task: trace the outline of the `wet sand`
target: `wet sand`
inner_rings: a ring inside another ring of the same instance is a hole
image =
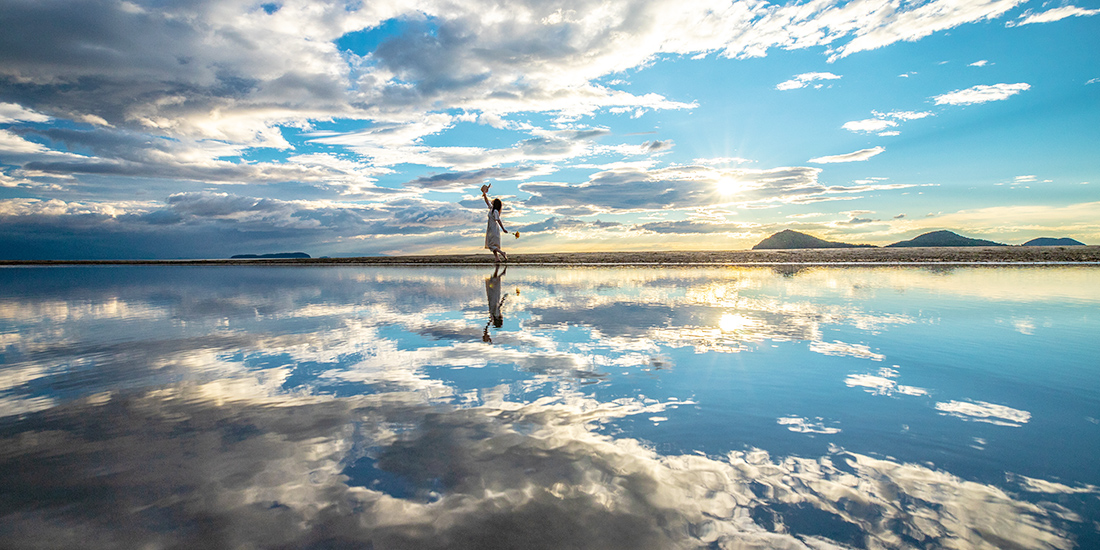
[[[822,265],[871,264],[1036,264],[1100,263],[1100,246],[1068,247],[1034,247],[1007,246],[1003,247],[945,247],[760,250],[714,251],[666,251],[510,254],[508,265],[763,265],[786,264]],[[426,255],[293,259],[136,260],[32,261],[0,261],[0,265],[145,265],[452,265],[493,265],[493,256],[488,253],[458,255]]]

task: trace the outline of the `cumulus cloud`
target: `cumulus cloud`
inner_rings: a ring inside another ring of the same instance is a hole
[[[880,136],[890,136],[899,135],[899,131],[887,129],[899,127],[899,121],[917,120],[934,115],[930,112],[924,111],[895,111],[884,113],[871,111],[875,118],[847,122],[841,127],[847,130],[858,133],[874,133]]]
[[[963,4],[941,1],[934,1],[916,5],[909,9],[897,11],[891,6],[880,5],[866,13],[847,12],[851,19],[844,22],[850,27],[859,28],[854,39],[836,49],[830,60],[834,60],[858,52],[876,49],[900,41],[914,41],[940,31],[950,29],[965,23],[991,19],[998,17],[1020,4],[1023,0],[981,0]]]
[[[602,230],[623,227],[621,222],[594,220],[596,221],[585,221],[573,218],[550,217],[542,221],[523,225],[516,229],[522,233],[554,233],[564,231],[585,231]]]
[[[46,122],[52,119],[49,117],[25,108],[17,104],[0,102],[0,124],[11,123],[18,121],[35,122]]]
[[[816,72],[812,73],[804,73],[796,76],[775,86],[777,90],[789,90],[803,88],[815,81],[820,80],[831,80],[840,79],[841,75],[837,75],[827,72]]]
[[[655,210],[696,208],[748,202],[787,201],[823,193],[827,190],[816,181],[820,169],[804,167],[787,167],[768,170],[720,169],[702,166],[678,166],[656,169],[626,168],[595,173],[587,182],[577,185],[560,183],[534,182],[520,184],[520,190],[533,195],[523,204],[540,211],[556,211],[573,215],[607,212],[637,212]]]
[[[680,220],[682,221],[662,221],[645,223],[637,226],[640,230],[661,234],[710,234],[733,233],[742,233],[757,225],[749,222],[740,222]]]
[[[0,117],[0,149],[5,165],[0,181],[3,187],[80,188],[105,204],[130,198],[136,189],[157,197],[227,185],[250,185],[241,195],[372,200],[383,206],[438,191],[453,191],[493,180],[527,181],[532,206],[564,216],[659,209],[666,198],[678,207],[834,200],[817,182],[813,167],[731,171],[678,167],[662,174],[649,167],[630,184],[613,180],[631,171],[597,155],[654,158],[674,147],[669,139],[613,144],[599,143],[611,130],[583,126],[581,117],[609,111],[642,116],[657,111],[695,109],[694,101],[625,88],[619,74],[674,56],[762,57],[775,49],[823,48],[831,60],[1002,15],[1020,0],[934,0],[895,6],[872,0],[779,5],[743,0],[719,6],[677,1],[605,2],[581,0],[567,7],[535,1],[512,2],[505,13],[495,1],[445,2],[315,0],[195,2],[77,0],[69,3],[16,2],[0,7],[6,31],[0,35]],[[610,167],[575,188],[586,200],[560,196],[558,183],[529,183],[574,158]],[[432,139],[474,124],[510,134],[488,147]],[[438,170],[397,189],[376,183],[406,164]],[[848,130],[888,134],[905,116],[847,123]],[[796,74],[781,90],[841,78],[828,71]],[[166,227],[180,212],[155,216]],[[624,191],[619,205],[603,191]]]
[[[877,118],[855,121],[851,121],[844,124],[841,128],[854,132],[874,133],[898,126],[898,122]]]
[[[809,160],[808,162],[817,164],[836,163],[855,162],[867,160],[885,151],[885,147],[877,146],[873,148],[864,149],[850,153],[838,155],[818,157]]]
[[[48,259],[52,256],[60,259],[224,257],[244,251],[312,248],[314,252],[346,239],[426,235],[446,230],[456,233],[483,228],[484,214],[453,203],[407,198],[380,203],[362,203],[321,200],[282,200],[213,192],[187,192],[170,195],[163,201],[117,201],[113,202],[18,199],[0,200],[0,226],[3,230],[0,251],[5,259]],[[360,253],[379,253],[378,245],[363,245]]]
[[[998,16],[1018,4],[1019,0],[985,0],[962,5],[944,0],[897,8],[870,1],[779,6],[740,2],[718,9],[668,1],[601,4],[601,10],[582,2],[568,10],[536,2],[514,2],[507,18],[483,16],[495,9],[490,3],[382,3],[285,1],[272,11],[242,0],[212,4],[107,3],[85,0],[80,5],[20,4],[5,7],[4,61],[0,66],[0,97],[30,99],[24,106],[47,115],[259,145],[287,147],[276,126],[337,117],[409,122],[441,106],[496,115],[513,112],[550,111],[578,114],[614,107],[638,110],[683,109],[692,106],[653,94],[636,95],[593,83],[598,77],[640,66],[661,54],[697,55],[718,52],[728,57],[757,57],[774,48],[832,47],[832,59]],[[381,28],[389,20],[403,23],[370,51],[341,51],[336,45],[342,36]]]
[[[343,133],[329,132],[310,134],[311,141],[320,144],[341,146],[369,160],[370,165],[379,169],[401,164],[413,164],[469,172],[495,169],[503,165],[514,163],[529,164],[534,161],[553,162],[597,154],[612,153],[627,155],[642,155],[660,152],[671,148],[672,141],[652,141],[637,145],[598,145],[594,141],[610,132],[605,128],[591,128],[567,130],[548,130],[540,128],[524,128],[531,136],[504,148],[489,148],[466,146],[427,146],[422,143],[422,137],[449,129],[454,119],[446,115],[441,115],[428,122],[375,125],[366,129]]]
[[[490,180],[522,180],[538,175],[546,175],[549,171],[541,167],[516,166],[518,167],[493,168],[471,171],[446,173],[420,177],[405,183],[406,187],[444,191],[459,191],[466,188],[479,186]]]
[[[847,225],[849,226],[862,225],[879,221],[879,220],[869,218],[851,217],[847,220],[837,222],[836,221],[837,225]]]
[[[893,111],[886,113],[872,112],[881,119],[882,117],[905,121],[910,120],[916,120],[932,116],[932,112],[922,111]]]
[[[1051,9],[1036,13],[1029,9],[1015,21],[1006,22],[1006,27],[1013,27],[1037,23],[1044,23],[1055,22],[1070,17],[1091,16],[1100,14],[1100,9],[1088,9],[1070,5]]]
[[[1026,83],[1020,83],[1010,84],[1003,83],[992,85],[977,85],[973,87],[961,90],[957,90],[944,94],[932,97],[936,105],[962,105],[979,104],[992,101],[1004,100],[1023,91],[1030,89],[1030,85]]]
[[[341,194],[352,194],[364,197],[391,197],[395,191],[375,186],[375,178],[389,170],[370,166],[363,162],[341,158],[329,153],[317,153],[289,156],[283,161],[243,162],[227,159],[244,154],[242,147],[217,141],[170,139],[146,133],[114,129],[79,129],[53,127],[0,130],[0,151],[7,153],[5,159],[20,166],[21,171],[56,178],[86,175],[112,177],[98,184],[102,199],[111,200],[132,193],[134,179],[154,180],[179,186],[180,180],[222,185],[265,184],[292,182]],[[78,155],[66,151],[82,151]]]

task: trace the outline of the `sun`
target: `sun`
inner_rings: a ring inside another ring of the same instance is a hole
[[[715,185],[718,192],[724,195],[732,194],[741,189],[741,182],[735,178],[727,176],[721,176],[716,181]]]

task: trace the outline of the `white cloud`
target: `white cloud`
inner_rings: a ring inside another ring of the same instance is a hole
[[[981,67],[985,66],[989,64],[988,60],[980,60],[969,64],[968,66],[977,67]]]
[[[713,159],[660,172],[651,157],[672,147],[668,139],[607,144],[608,128],[581,128],[580,116],[615,110],[628,115],[695,108],[690,99],[621,90],[606,80],[675,56],[759,57],[778,49],[826,48],[833,59],[1003,14],[1019,0],[932,0],[894,5],[875,0],[821,0],[807,4],[650,0],[636,2],[579,0],[570,6],[520,0],[501,10],[497,2],[286,0],[266,11],[253,1],[163,3],[135,0],[84,12],[59,4],[14,3],[8,12],[27,24],[9,26],[0,41],[5,53],[0,82],[0,120],[22,126],[0,130],[0,154],[9,166],[0,185],[97,180],[86,188],[104,204],[140,189],[159,196],[233,184],[263,186],[240,196],[360,198],[390,203],[430,191],[463,189],[473,181],[548,176],[558,163],[576,159],[610,168],[571,189],[554,182],[523,184],[561,198],[561,205],[539,204],[544,210],[658,211],[663,198],[688,209],[723,204],[760,205],[854,197],[850,190],[819,185],[816,168],[784,167],[761,170],[717,170],[747,162],[739,158]],[[901,111],[843,125],[847,130],[894,135],[898,126],[923,114]],[[399,178],[413,189],[394,190],[377,186],[376,180],[405,164],[429,167],[428,176]],[[341,36],[392,29],[374,51],[340,51]],[[475,123],[479,132],[525,133],[512,141],[461,142],[449,138]],[[831,72],[806,72],[778,86],[784,90],[842,78]],[[880,147],[817,159],[818,163],[865,160],[884,149]],[[291,151],[290,135],[307,139],[300,151]],[[40,122],[82,122],[42,130]],[[651,195],[638,199],[627,182]],[[573,202],[568,193],[588,198]]]
[[[1006,27],[1013,27],[1036,23],[1044,23],[1055,22],[1069,17],[1084,16],[1092,16],[1100,13],[1100,9],[1089,9],[1072,6],[1064,6],[1037,13],[1033,13],[1030,9],[1019,17],[1017,21],[1010,21],[1006,23]]]
[[[961,105],[978,104],[993,101],[1004,100],[1023,91],[1030,89],[1030,85],[1026,83],[1019,83],[1011,84],[1002,83],[993,85],[979,85],[966,89],[949,92],[932,98],[937,105]]]
[[[11,123],[18,121],[37,122],[47,122],[52,119],[49,117],[25,108],[17,104],[0,102],[0,124]]]
[[[608,212],[620,213],[672,209],[689,209],[736,204],[804,201],[831,191],[817,182],[818,168],[802,167],[786,167],[764,170],[733,168],[718,168],[695,165],[652,169],[633,167],[604,171],[592,175],[587,182],[577,185],[547,182],[520,183],[520,190],[533,195],[524,205],[542,211],[576,216]]]
[[[872,112],[877,116],[891,118],[898,120],[915,120],[925,118],[932,115],[932,113],[924,111],[923,112],[907,111],[894,111],[883,114],[876,112]]]
[[[405,183],[406,187],[444,191],[460,191],[471,187],[475,188],[489,181],[525,180],[535,176],[545,176],[553,172],[553,168],[546,166],[520,166],[516,167],[494,168],[461,172],[452,172],[421,177]]]
[[[32,154],[36,153],[47,154],[52,152],[43,145],[29,141],[7,130],[0,129],[0,152],[5,153],[5,157],[11,163],[9,154]]]
[[[850,153],[838,155],[819,157],[811,159],[807,162],[818,164],[833,163],[839,163],[863,161],[867,160],[885,151],[885,147],[877,146],[873,148],[864,149]]]
[[[899,125],[899,121],[915,120],[933,116],[933,113],[925,111],[895,111],[884,113],[872,111],[875,118],[847,122],[841,127],[852,132],[874,133],[880,136],[895,136],[901,133],[896,130],[887,130],[891,128],[895,128]]]
[[[857,6],[848,5],[837,9],[840,13],[829,15],[848,18],[831,30],[850,29],[857,36],[843,46],[836,48],[829,60],[834,60],[858,52],[876,49],[900,41],[914,41],[936,32],[953,28],[965,23],[997,18],[1023,2],[1023,0],[977,0],[969,2],[959,2],[948,0],[935,0],[904,10],[897,10],[894,4],[878,4],[873,7],[857,2]]]
[[[858,151],[841,155],[823,156],[819,156],[808,161],[815,164],[848,163],[853,163],[867,160],[871,157],[886,151],[886,147],[879,146],[869,149],[862,149]]]
[[[30,198],[18,198],[12,199],[0,200],[0,218],[23,216],[97,215],[110,217],[133,212],[146,212],[155,207],[155,203],[147,201],[91,202],[68,202],[56,199],[45,200]]]
[[[860,132],[871,133],[883,131],[889,128],[895,127],[899,124],[894,121],[878,118],[855,121],[851,121],[844,124],[841,128],[854,132]]]
[[[537,128],[526,128],[531,137],[520,141],[509,147],[496,149],[466,146],[433,147],[422,144],[422,138],[450,129],[453,119],[446,115],[434,115],[421,122],[378,125],[362,130],[344,133],[319,133],[311,136],[311,142],[342,146],[370,160],[372,167],[388,167],[403,164],[411,164],[465,171],[483,170],[511,163],[553,162],[602,153],[615,153],[625,155],[644,155],[667,150],[672,142],[655,140],[638,145],[598,145],[593,141],[610,133],[606,128],[585,128],[569,130],[548,130]]]
[[[338,118],[407,123],[450,109],[496,116],[519,112],[558,112],[569,118],[612,108],[627,108],[634,112],[693,107],[655,94],[633,94],[594,83],[596,79],[650,63],[659,55],[760,57],[773,48],[794,49],[838,45],[830,52],[833,58],[919,38],[936,31],[999,16],[1021,0],[932,1],[916,5],[892,6],[873,0],[776,5],[747,1],[722,4],[657,0],[642,2],[579,1],[568,10],[542,2],[512,2],[505,15],[494,2],[359,2],[286,0],[270,13],[249,1],[169,5],[135,0],[87,13],[61,5],[15,7],[12,14],[25,24],[4,29],[10,44],[42,43],[42,48],[9,47],[1,74],[43,89],[34,111],[98,124],[134,128],[178,136],[198,136],[258,146],[288,147],[277,127]],[[370,52],[341,52],[335,42],[347,33],[368,31],[398,18],[407,25]],[[85,79],[100,83],[80,94],[54,93]],[[836,78],[832,73],[805,73],[805,81]]]
[[[813,73],[806,73],[798,75],[789,80],[776,85],[776,90],[789,90],[803,88],[813,81],[822,80],[829,80],[840,79],[841,75],[837,75],[827,72],[815,72]]]

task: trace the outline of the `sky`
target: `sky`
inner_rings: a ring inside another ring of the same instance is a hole
[[[478,189],[491,183],[490,196],[503,199],[508,252],[746,249],[774,232],[793,228],[825,239],[884,245],[941,228],[1013,245],[1044,235],[1100,244],[1100,0],[865,0],[771,3],[761,0],[483,1],[0,0],[0,259],[220,258],[235,254],[300,251],[319,257],[483,252],[487,210]]]

